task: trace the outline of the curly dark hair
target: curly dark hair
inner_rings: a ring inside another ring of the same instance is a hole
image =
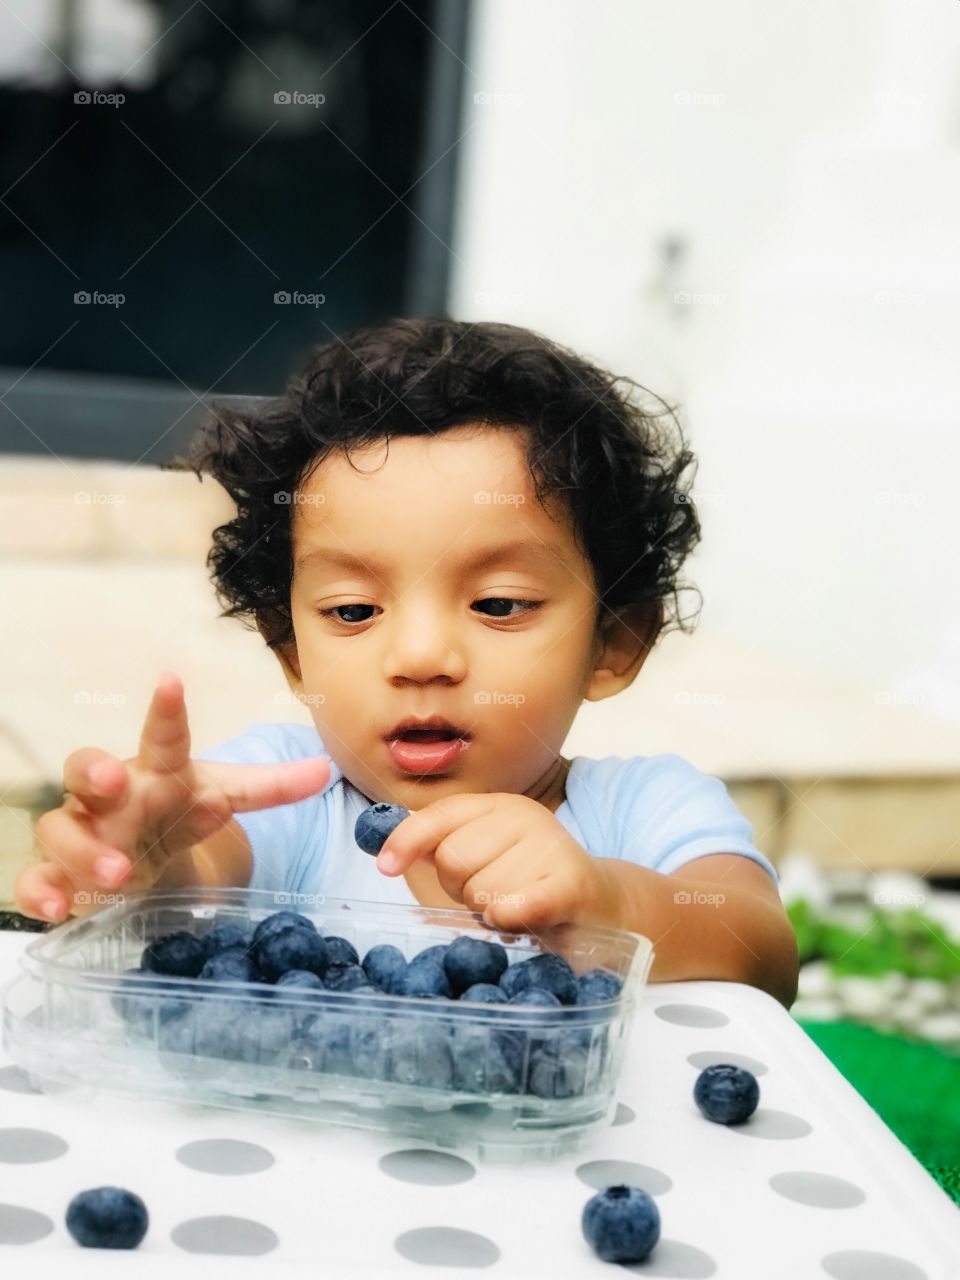
[[[293,493],[327,455],[398,436],[423,435],[466,423],[529,428],[527,459],[538,502],[560,494],[569,506],[577,543],[593,567],[598,590],[597,625],[605,614],[658,619],[654,637],[671,629],[693,630],[679,612],[679,591],[693,588],[677,582],[681,566],[700,539],[700,521],[689,491],[698,465],[670,406],[650,392],[662,410],[637,404],[636,390],[647,391],[631,378],[614,376],[537,332],[501,322],[472,323],[443,318],[403,318],[352,330],[314,349],[305,368],[289,380],[285,394],[240,408],[215,403],[183,456],[161,465],[162,469],[211,473],[236,502],[237,517],[215,529],[207,561],[224,617],[240,617],[275,650],[294,641],[290,602],[293,572],[291,526],[293,504],[276,498],[279,492]]]

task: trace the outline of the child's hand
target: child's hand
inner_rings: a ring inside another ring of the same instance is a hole
[[[36,841],[48,860],[24,869],[15,882],[16,907],[26,915],[59,920],[76,907],[73,898],[123,888],[131,892],[154,887],[171,859],[186,852],[231,820],[233,814],[295,802],[319,791],[330,779],[329,765],[323,757],[275,765],[237,765],[191,760],[190,737],[181,681],[175,676],[164,676],[157,685],[143,727],[138,755],[124,762],[97,748],[84,748],[71,753],[64,765],[64,788],[68,792],[61,806],[41,815],[36,824]]]
[[[604,917],[610,888],[600,863],[578,844],[549,809],[528,797],[510,793],[466,793],[440,799],[407,816],[388,837],[376,861],[383,874],[403,874],[419,856],[435,862],[438,879],[446,894],[473,910],[482,912],[487,926],[506,932],[532,931]]]

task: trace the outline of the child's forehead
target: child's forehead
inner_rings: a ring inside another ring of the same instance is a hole
[[[450,431],[434,437],[394,437],[388,444],[354,451],[349,460],[341,453],[324,460],[299,488],[292,515],[297,565],[317,547],[346,549],[360,545],[427,546],[445,561],[493,546],[522,542],[554,548],[553,558],[569,565],[579,559],[568,507],[555,495],[539,503],[527,464],[524,439],[516,432],[474,431],[470,433]]]
[[[304,479],[302,490],[358,488],[362,485],[368,490],[398,486],[417,488],[441,478],[457,481],[509,479],[518,491],[531,492],[533,487],[527,459],[528,429],[521,427],[494,427],[470,423],[456,426],[437,433],[414,436],[397,436],[350,448],[348,453],[338,449],[315,462]]]

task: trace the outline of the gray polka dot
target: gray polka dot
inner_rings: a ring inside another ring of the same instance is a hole
[[[738,1133],[755,1138],[774,1139],[795,1139],[807,1136],[812,1132],[812,1127],[808,1121],[790,1113],[760,1108],[745,1122],[726,1126],[732,1133]]]
[[[612,1123],[612,1127],[620,1126],[632,1123],[636,1118],[636,1113],[628,1106],[622,1103],[618,1103],[616,1109],[615,1115]]]
[[[188,1252],[228,1256],[253,1256],[265,1254],[277,1247],[280,1238],[269,1227],[249,1219],[223,1215],[192,1219],[178,1224],[171,1233],[171,1238],[177,1246]]]
[[[408,1231],[397,1237],[394,1243],[398,1252],[408,1260],[426,1265],[474,1267],[485,1267],[495,1264],[500,1258],[500,1250],[491,1240],[474,1232],[441,1226],[431,1226]]]
[[[177,1159],[186,1166],[198,1171],[217,1174],[236,1175],[255,1173],[270,1167],[274,1162],[274,1156],[262,1146],[244,1141],[226,1139],[197,1140],[184,1145],[176,1153]]]
[[[23,1094],[53,1094],[65,1092],[74,1087],[67,1084],[49,1079],[42,1079],[32,1075],[18,1065],[10,1065],[0,1069],[0,1089]]]
[[[821,1262],[824,1272],[837,1280],[927,1280],[927,1272],[905,1259],[890,1254],[861,1250],[845,1250],[826,1255]]]
[[[700,1028],[717,1028],[728,1024],[730,1019],[720,1011],[699,1005],[677,1003],[661,1005],[655,1008],[654,1013],[663,1020],[678,1025]]]
[[[626,1161],[610,1160],[597,1160],[580,1165],[575,1171],[578,1178],[588,1186],[599,1191],[615,1185],[626,1185],[640,1188],[652,1196],[665,1193],[673,1186],[672,1180],[662,1171],[652,1167]]]
[[[691,1245],[678,1241],[661,1238],[645,1260],[632,1264],[619,1264],[623,1270],[644,1276],[661,1277],[671,1280],[703,1280],[715,1274],[717,1267],[710,1255]]]
[[[384,1173],[398,1180],[421,1185],[451,1185],[468,1181],[475,1176],[475,1169],[467,1160],[455,1155],[426,1148],[411,1148],[388,1153],[380,1159],[379,1166]]]
[[[786,1198],[805,1205],[824,1208],[851,1208],[863,1203],[866,1197],[862,1189],[849,1181],[832,1175],[808,1171],[786,1171],[775,1175],[768,1180],[774,1191]]]
[[[56,1159],[64,1155],[69,1148],[67,1143],[57,1135],[43,1130],[27,1128],[0,1128],[0,1162],[15,1164],[37,1163]]]
[[[712,1065],[727,1063],[738,1066],[751,1072],[755,1076],[759,1077],[767,1073],[768,1069],[766,1065],[758,1060],[743,1054],[709,1050],[688,1055],[687,1061],[698,1070],[702,1070]]]
[[[54,1229],[54,1222],[45,1215],[20,1205],[0,1204],[0,1243],[13,1245],[34,1243],[50,1234]]]
[[[31,1081],[29,1076],[21,1067],[14,1065],[0,1069],[0,1088],[12,1092],[27,1094],[34,1094],[42,1092]]]

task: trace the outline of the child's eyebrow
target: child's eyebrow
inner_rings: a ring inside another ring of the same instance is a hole
[[[476,569],[511,560],[522,559],[539,562],[546,567],[557,569],[566,565],[562,549],[555,544],[542,541],[536,538],[514,540],[484,548],[476,553],[463,558],[457,566],[461,569]],[[304,554],[295,562],[295,570],[301,570],[309,565],[324,562],[348,568],[370,571],[382,577],[388,576],[389,568],[375,555],[358,555],[342,549],[316,546]]]

